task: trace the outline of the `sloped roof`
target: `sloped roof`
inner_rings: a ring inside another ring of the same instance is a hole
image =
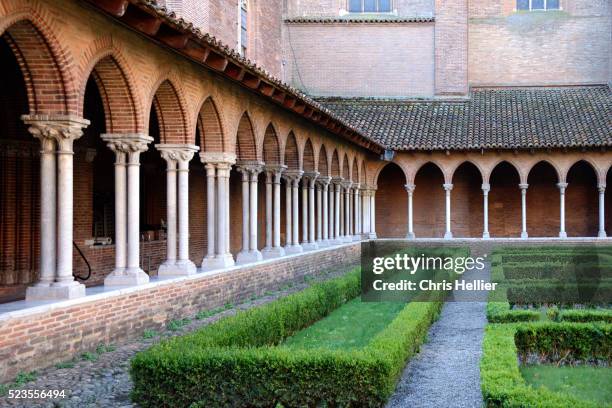
[[[449,101],[431,100],[401,100],[322,98],[318,101],[362,132],[388,148],[398,150],[440,150],[566,148],[612,146],[612,94],[609,86],[583,86],[579,87],[513,88],[474,88],[468,100]]]

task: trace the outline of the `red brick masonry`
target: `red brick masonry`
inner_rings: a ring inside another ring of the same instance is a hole
[[[235,302],[276,287],[281,283],[296,280],[318,271],[348,266],[359,262],[361,248],[359,243],[354,243],[239,267],[187,277],[152,282],[146,285],[104,292],[78,299],[29,308],[0,315],[0,381],[10,380],[19,372],[41,368],[70,358],[85,351],[94,349],[100,343],[114,343],[141,336],[145,329],[159,329],[171,320],[193,315],[201,310],[211,309],[229,302]]]

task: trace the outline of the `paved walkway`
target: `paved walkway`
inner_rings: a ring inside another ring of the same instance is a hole
[[[404,371],[394,394],[388,402],[387,408],[409,407],[414,408],[455,408],[482,407],[479,366],[484,329],[486,322],[485,306],[486,294],[479,295],[477,301],[462,299],[462,294],[455,294],[444,306],[439,320],[433,324],[428,334],[428,341],[422,347],[420,353],[411,360]],[[482,271],[471,271],[463,276],[465,280],[481,279],[488,280],[490,271],[490,264]]]

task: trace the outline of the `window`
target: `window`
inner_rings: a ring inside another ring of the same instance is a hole
[[[391,0],[348,0],[348,11],[355,13],[376,13],[391,12]]]
[[[517,10],[527,10],[525,11],[534,10],[560,10],[560,0],[517,0],[516,7]]]
[[[248,25],[247,0],[240,0],[240,22],[239,43],[239,47],[241,55],[246,56],[246,54],[248,43],[248,36],[247,29]]]

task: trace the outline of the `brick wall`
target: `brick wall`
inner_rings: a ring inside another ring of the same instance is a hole
[[[347,0],[287,0],[287,16],[291,17],[300,16],[338,16],[341,10],[348,10]],[[429,16],[433,15],[433,0],[392,0],[392,10],[397,11],[397,15],[404,16]]]
[[[528,85],[606,83],[611,79],[610,57],[612,53],[611,28],[611,14],[609,2],[604,0],[592,1],[586,0],[562,1],[563,11],[531,12],[514,12],[515,0],[498,0],[490,2],[470,2],[469,19],[469,85]]]
[[[370,97],[431,96],[433,92],[433,43],[434,27],[432,23],[384,24],[290,24],[286,25],[286,38],[284,53],[287,59],[286,81],[312,95],[329,96],[365,96]]]
[[[468,63],[468,26],[467,22],[468,6],[468,0],[435,0],[435,93],[439,95],[463,95],[467,93]]]
[[[28,371],[66,360],[84,351],[93,349],[101,343],[114,343],[141,336],[144,329],[160,329],[170,320],[194,315],[198,311],[217,307],[229,302],[243,301],[256,294],[260,295],[284,282],[299,280],[305,276],[322,270],[344,268],[359,262],[361,244],[353,244],[335,248],[313,252],[212,274],[194,276],[171,281],[153,283],[139,287],[54,304],[7,314],[0,316],[0,359],[3,363],[0,367],[0,381],[9,380],[21,371]]]

